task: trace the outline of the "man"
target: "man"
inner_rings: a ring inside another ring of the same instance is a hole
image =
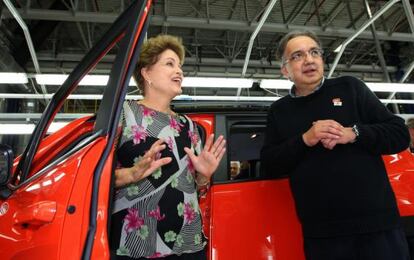
[[[414,118],[411,118],[407,119],[406,125],[407,125],[409,131],[410,137],[410,145],[409,147],[411,152],[413,153],[414,151]]]
[[[323,53],[319,39],[312,32],[293,32],[286,35],[280,42],[278,54],[282,61],[281,72],[294,83],[289,95],[273,103],[268,113],[268,124],[264,145],[261,152],[262,164],[268,175],[275,176],[288,174],[297,212],[302,225],[305,254],[308,260],[360,259],[365,260],[404,260],[409,259],[407,244],[400,223],[400,218],[394,194],[388,179],[381,155],[397,153],[409,145],[409,135],[403,120],[390,112],[366,86],[362,81],[349,76],[326,80],[323,75],[324,71]]]
[[[240,161],[231,161],[230,166],[230,174],[231,180],[232,180],[236,179],[240,172]]]

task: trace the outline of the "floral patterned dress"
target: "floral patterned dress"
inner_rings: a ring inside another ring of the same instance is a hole
[[[188,156],[184,151],[183,147],[188,147],[199,154],[201,147],[201,142],[194,124],[188,117],[179,115],[173,116],[150,109],[133,101],[124,103],[123,133],[117,151],[117,159],[120,167],[131,167],[138,162],[153,143],[159,139],[165,140],[167,147],[157,156],[170,157],[174,160],[162,167],[146,178],[138,182],[116,190],[115,199],[113,207],[111,237],[116,255],[137,258],[143,257],[154,258],[175,254],[191,253],[201,251],[207,243],[202,231],[202,222],[197,197],[196,185],[194,179],[195,170]]]

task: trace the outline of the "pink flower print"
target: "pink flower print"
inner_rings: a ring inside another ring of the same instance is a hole
[[[148,135],[145,130],[141,125],[133,125],[132,127],[131,125],[133,136],[133,142],[134,144],[138,144],[142,141],[141,140],[145,141]]]
[[[173,151],[174,146],[174,142],[172,137],[168,137],[166,141],[166,143],[170,151]]]
[[[163,256],[160,252],[155,252],[154,254],[148,257],[148,258],[152,259],[155,258],[159,258]]]
[[[191,157],[187,157],[187,162],[188,166],[187,166],[189,171],[193,174],[195,174],[195,168],[190,158]]]
[[[180,134],[178,133],[180,132],[182,127],[183,127],[183,124],[182,124],[175,119],[174,117],[170,117],[170,122],[169,122],[171,130],[172,128],[176,134]]]
[[[143,108],[143,116],[146,117],[152,117],[156,114],[154,110],[144,107]]]
[[[196,216],[196,212],[195,211],[191,205],[190,203],[185,203],[184,212],[184,219],[186,224],[191,224],[194,220]]]
[[[165,218],[165,214],[164,213],[161,217],[160,209],[158,205],[157,208],[155,210],[151,210],[149,213],[149,217],[150,216],[154,218],[158,221],[160,221],[164,219]]]
[[[191,141],[191,142],[193,145],[197,145],[198,141],[198,135],[194,132],[190,130],[188,130],[188,135]]]
[[[132,231],[137,230],[144,224],[144,219],[139,216],[138,210],[134,208],[130,208],[129,210],[128,208],[128,214],[125,216],[124,221],[126,223],[125,227],[125,231],[128,233]]]

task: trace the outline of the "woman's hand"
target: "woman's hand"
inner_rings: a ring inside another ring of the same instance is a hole
[[[137,182],[147,177],[151,174],[157,169],[171,162],[173,158],[169,157],[161,158],[157,158],[158,153],[167,147],[162,140],[157,140],[151,147],[144,155],[142,159],[132,167],[128,168],[123,168],[115,170],[115,187],[121,187],[132,183]]]
[[[200,155],[196,156],[192,150],[186,147],[184,149],[191,161],[194,166],[195,170],[202,175],[207,179],[210,179],[211,176],[217,168],[219,163],[223,156],[226,150],[225,145],[226,142],[222,135],[213,143],[214,139],[214,134],[211,134],[208,138],[202,151]]]

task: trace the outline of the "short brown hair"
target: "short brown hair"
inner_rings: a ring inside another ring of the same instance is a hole
[[[320,40],[315,33],[314,33],[310,31],[292,31],[287,34],[280,40],[279,45],[276,52],[276,59],[280,59],[283,64],[284,59],[283,55],[286,48],[288,42],[292,39],[297,37],[304,36],[308,37],[312,39],[318,44],[319,48],[323,48]]]
[[[181,66],[184,62],[185,54],[185,50],[181,38],[175,36],[169,35],[163,34],[165,35],[160,35],[150,38],[146,41],[142,45],[140,54],[139,59],[134,72],[134,77],[142,94],[145,95],[144,90],[144,83],[145,81],[141,74],[141,69],[147,67],[154,65],[159,59],[159,57],[165,50],[169,49],[175,52],[179,58]]]

